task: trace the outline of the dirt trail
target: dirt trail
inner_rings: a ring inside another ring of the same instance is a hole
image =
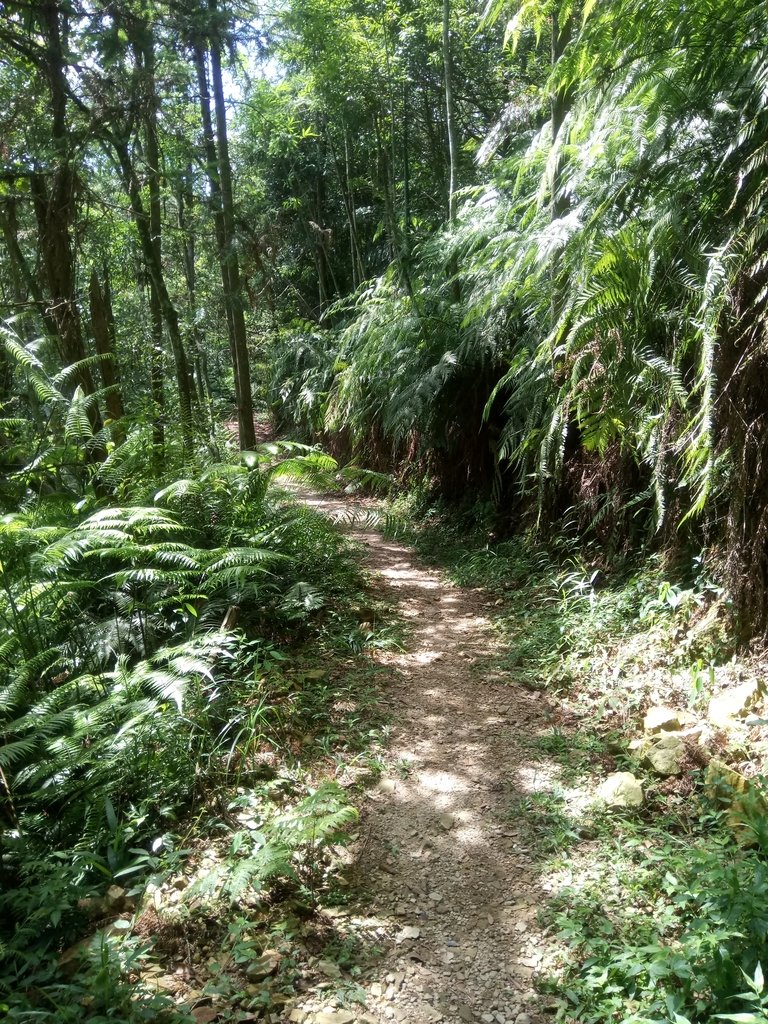
[[[386,775],[366,796],[362,810],[361,838],[354,852],[356,880],[370,896],[364,908],[385,949],[374,973],[363,982],[367,992],[367,1014],[353,1019],[430,1024],[437,1021],[529,1024],[540,1017],[530,979],[547,951],[535,916],[550,886],[538,865],[525,823],[514,816],[515,802],[536,789],[548,788],[542,766],[526,753],[526,742],[551,722],[545,698],[517,687],[513,678],[486,678],[474,668],[497,644],[488,618],[489,598],[479,592],[454,587],[437,570],[423,566],[411,548],[384,538],[379,532],[352,524],[351,533],[367,547],[366,562],[380,596],[396,607],[413,628],[405,652],[378,654],[376,659],[392,667],[394,680],[388,692],[393,722]],[[348,501],[304,495],[304,501],[336,519],[350,516]]]

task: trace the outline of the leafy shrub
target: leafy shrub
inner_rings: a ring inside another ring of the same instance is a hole
[[[692,847],[664,840],[649,852],[639,840],[624,838],[622,842],[629,855],[626,861],[618,857],[612,886],[598,881],[589,887],[563,889],[554,904],[553,919],[560,937],[572,948],[573,961],[559,986],[564,996],[562,1015],[592,1022],[611,1020],[669,1022],[681,1013],[696,1021],[734,1009],[733,1002],[742,986],[744,972],[751,978],[768,953],[768,869],[757,852],[735,850],[731,838],[719,831],[715,835],[702,836]]]
[[[274,788],[284,793],[282,780],[240,795],[228,809],[244,811],[248,827],[233,833],[228,858],[190,889],[189,896],[219,894],[234,902],[241,903],[248,889],[257,893],[264,887],[280,882],[295,885],[302,896],[314,905],[328,865],[327,853],[334,844],[349,842],[348,828],[358,817],[357,811],[350,805],[344,792],[335,782],[325,782],[295,802],[281,809],[267,799]]]
[[[321,517],[281,497],[270,482],[278,474],[326,479],[336,464],[318,453],[294,447],[268,449],[237,465],[221,464],[161,489],[154,504],[101,508],[43,499],[0,521],[0,748],[1,946],[8,966],[7,981],[18,991],[40,983],[63,944],[85,923],[78,902],[101,883],[134,868],[146,844],[168,829],[205,788],[247,778],[257,765],[256,755],[276,724],[266,681],[282,656],[279,644],[315,627],[325,605],[359,585],[358,571],[343,557],[343,541]],[[299,815],[321,846],[335,813],[348,817],[349,809],[331,808],[331,792],[322,791]],[[280,825],[280,850],[291,858],[308,840],[287,821]]]

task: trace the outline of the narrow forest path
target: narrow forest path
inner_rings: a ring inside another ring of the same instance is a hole
[[[498,642],[489,619],[489,598],[481,592],[455,587],[438,570],[423,565],[413,549],[354,522],[347,529],[364,545],[376,595],[394,606],[410,627],[405,651],[376,653],[376,660],[392,668],[392,682],[386,694],[392,718],[387,774],[363,798],[359,841],[352,852],[354,880],[368,896],[362,909],[380,937],[383,954],[366,982],[366,1015],[328,1015],[329,1020],[403,1021],[418,1024],[438,1021],[529,1024],[539,1018],[531,977],[546,956],[546,943],[535,918],[550,886],[536,863],[536,851],[524,823],[515,819],[515,804],[542,785],[542,763],[532,759],[526,743],[552,722],[545,697],[516,686],[514,678],[478,672]],[[350,520],[350,503],[342,498],[302,494],[302,500],[338,521]]]

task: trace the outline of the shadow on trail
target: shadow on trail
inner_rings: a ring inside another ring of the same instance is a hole
[[[366,548],[365,564],[374,574],[373,589],[411,624],[406,651],[377,653],[376,660],[390,668],[393,679],[386,693],[393,723],[388,754],[388,774],[363,799],[360,840],[352,851],[351,877],[368,895],[363,909],[373,942],[384,948],[380,960],[366,981],[368,1018],[422,1024],[442,1020],[501,1024],[538,1018],[531,978],[546,959],[547,942],[537,923],[537,912],[552,886],[547,879],[546,861],[528,818],[515,813],[531,795],[548,791],[553,780],[552,769],[531,756],[530,738],[545,732],[554,719],[547,698],[514,685],[514,678],[483,677],[478,670],[497,642],[488,617],[488,597],[450,584],[435,570],[421,564],[413,550],[355,522],[344,499],[300,493],[299,498],[339,522]],[[363,521],[372,504],[364,502],[359,517]]]

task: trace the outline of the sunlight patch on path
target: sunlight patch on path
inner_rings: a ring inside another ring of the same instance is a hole
[[[558,781],[530,759],[528,742],[548,724],[548,710],[544,696],[523,691],[500,672],[484,677],[481,666],[496,644],[484,595],[452,586],[434,570],[422,566],[410,548],[385,540],[368,528],[356,529],[342,499],[323,498],[311,503],[340,523],[364,546],[366,566],[373,574],[377,593],[397,607],[412,631],[405,651],[378,651],[373,657],[392,670],[394,679],[386,694],[392,715],[388,773],[363,799],[360,842],[352,853],[354,874],[369,895],[364,911],[376,925],[377,942],[386,937],[381,959],[361,981],[367,996],[365,1020],[383,1024],[437,1024],[535,1024],[546,1019],[537,1010],[531,975],[543,962],[548,942],[536,926],[536,910],[553,884],[537,861],[527,825],[516,817],[515,806],[531,794],[548,792]]]

